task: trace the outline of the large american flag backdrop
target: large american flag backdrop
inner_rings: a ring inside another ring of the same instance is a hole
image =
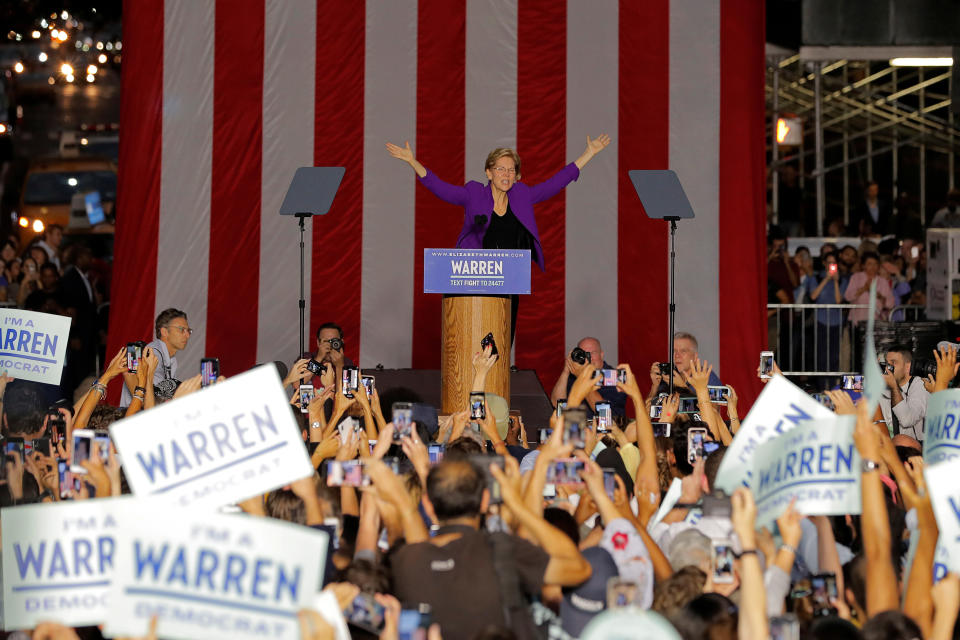
[[[462,222],[462,209],[439,201],[417,182],[409,166],[388,156],[383,143],[410,140],[419,161],[450,183],[484,179],[483,162],[490,148],[514,146],[523,160],[523,180],[531,184],[545,179],[581,153],[588,135],[610,134],[613,141],[563,193],[536,207],[547,272],[534,268],[533,295],[522,301],[516,341],[516,366],[535,369],[548,390],[562,366],[564,355],[584,335],[599,337],[609,362],[630,361],[638,372],[667,355],[668,225],[647,219],[626,173],[631,169],[675,169],[698,217],[678,225],[677,328],[698,335],[702,354],[748,399],[756,393],[756,362],[766,339],[764,235],[764,14],[761,0],[128,0],[123,5],[124,47],[118,218],[110,327],[111,353],[128,340],[151,338],[154,315],[170,305],[185,310],[196,333],[179,359],[183,378],[206,356],[219,357],[226,375],[267,360],[294,360],[298,345],[298,229],[295,219],[277,215],[281,201],[297,166],[345,166],[346,173],[331,212],[308,223],[306,288],[308,337],[322,321],[334,320],[345,328],[346,353],[363,367],[440,367],[440,298],[422,293],[422,249],[453,245]]]

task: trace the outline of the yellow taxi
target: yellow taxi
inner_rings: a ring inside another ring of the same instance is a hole
[[[60,224],[67,233],[75,231],[89,231],[91,226],[86,214],[83,203],[85,194],[97,193],[105,216],[112,216],[116,197],[117,179],[116,165],[108,159],[77,157],[36,160],[31,164],[25,176],[16,217],[21,242],[29,241],[34,235],[42,233],[49,224]]]

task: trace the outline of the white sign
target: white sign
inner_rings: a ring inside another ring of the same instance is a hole
[[[923,457],[925,464],[930,465],[960,457],[960,389],[949,389],[932,394],[928,399],[924,427]]]
[[[2,521],[3,610],[5,631],[33,628],[40,621],[55,621],[68,626],[96,625],[103,621],[109,608],[109,591],[114,572],[118,532],[122,529],[120,518],[134,500],[131,496],[78,502],[64,502],[5,508],[0,513]]]
[[[310,605],[321,586],[329,537],[323,531],[267,518],[209,513],[192,509],[152,508],[149,502],[131,509],[134,518],[116,552],[114,580],[104,636],[140,637],[146,632],[151,616],[158,615],[158,637],[176,639],[230,638],[235,639],[300,639],[297,611]]]
[[[110,428],[113,441],[123,460],[123,468],[134,495],[155,496],[177,506],[217,507],[250,498],[310,475],[314,472],[288,402],[275,369],[272,365],[264,365],[223,382],[113,424]]]
[[[853,441],[855,416],[834,416],[832,421],[807,422],[760,446],[755,453],[751,485],[756,501],[758,526],[769,526],[784,512],[795,497],[798,512],[805,515],[859,514],[861,510],[860,474],[860,457]]]
[[[782,376],[776,375],[766,385],[736,434],[720,465],[715,483],[716,487],[730,493],[740,486],[749,486],[754,454],[760,445],[792,429],[805,421],[831,421],[836,415]]]
[[[70,317],[8,308],[2,308],[0,312],[0,372],[6,371],[8,375],[15,378],[49,384],[59,385],[66,353],[71,321]]]
[[[960,485],[955,481],[960,474],[960,460],[954,459],[923,468],[924,474],[932,505],[939,530],[937,564],[945,564],[949,571],[960,572]]]

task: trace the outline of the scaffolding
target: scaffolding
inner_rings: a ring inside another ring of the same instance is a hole
[[[924,225],[945,199],[946,190],[955,188],[955,157],[959,140],[950,103],[952,67],[894,67],[886,60],[810,59],[798,54],[769,54],[767,58],[766,96],[768,117],[767,136],[771,222],[781,222],[781,170],[788,165],[797,167],[800,192],[815,203],[816,235],[823,237],[827,221],[841,216],[845,226],[850,224],[851,201],[858,198],[860,186],[875,178],[881,158],[891,182],[883,187],[895,208],[904,183],[917,185],[909,196]],[[778,115],[800,117],[804,124],[801,145],[784,148],[776,142]],[[929,194],[927,186],[932,176],[947,187]],[[904,164],[904,152],[911,149],[909,168]],[[805,215],[808,222],[814,206],[806,206]],[[813,195],[805,188],[811,179],[814,184]],[[827,180],[842,175],[828,186]]]

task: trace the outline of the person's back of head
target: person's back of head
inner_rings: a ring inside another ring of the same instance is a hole
[[[902,612],[897,610],[889,610],[875,615],[868,619],[861,629],[862,640],[922,640],[923,636],[921,631],[915,622]]]
[[[671,541],[667,550],[667,558],[674,571],[679,571],[688,566],[692,566],[704,571],[708,570],[711,564],[712,548],[710,539],[696,528],[689,528],[677,534]]]
[[[6,419],[5,430],[5,435],[21,436],[38,432],[42,427],[44,416],[39,397],[35,390],[28,385],[21,384],[8,388],[3,398],[3,411]]]
[[[568,512],[562,509],[554,507],[544,508],[543,515],[545,520],[568,536],[579,547],[580,537],[579,527],[575,518]]]
[[[706,573],[694,566],[684,566],[666,580],[656,583],[654,590],[654,597],[651,609],[669,618],[675,616],[692,600],[701,595],[706,581]]]
[[[709,490],[714,490],[715,482],[723,457],[727,449],[727,446],[719,445],[717,449],[707,455],[704,464],[704,474],[707,481]]]
[[[682,609],[671,620],[685,640],[733,640],[737,639],[738,611],[736,605],[726,597],[715,593],[705,593],[695,598]]]
[[[268,493],[264,502],[265,510],[267,516],[273,518],[297,524],[306,525],[306,517],[305,506],[301,498],[297,497],[291,490],[279,489]]]
[[[471,638],[471,640],[516,640],[517,636],[512,630],[497,625],[489,624],[478,630]]]
[[[860,553],[842,567],[845,590],[852,598],[853,602],[850,602],[850,598],[846,598],[849,605],[857,607],[862,610],[866,611],[866,559],[865,555]]]
[[[465,460],[474,455],[482,455],[484,451],[480,444],[474,439],[467,437],[461,437],[450,442],[447,446],[444,453],[444,460]]]
[[[384,565],[365,558],[355,559],[353,559],[343,572],[341,580],[355,585],[363,592],[370,593],[388,593],[390,589],[390,574]]]
[[[479,516],[482,508],[483,494],[485,487],[485,478],[481,470],[466,460],[450,460],[446,459],[431,469],[427,478],[427,494],[437,518],[440,522],[459,518]]]
[[[860,632],[854,624],[847,620],[834,616],[816,618],[810,627],[805,637],[809,640],[861,640],[862,636]]]

